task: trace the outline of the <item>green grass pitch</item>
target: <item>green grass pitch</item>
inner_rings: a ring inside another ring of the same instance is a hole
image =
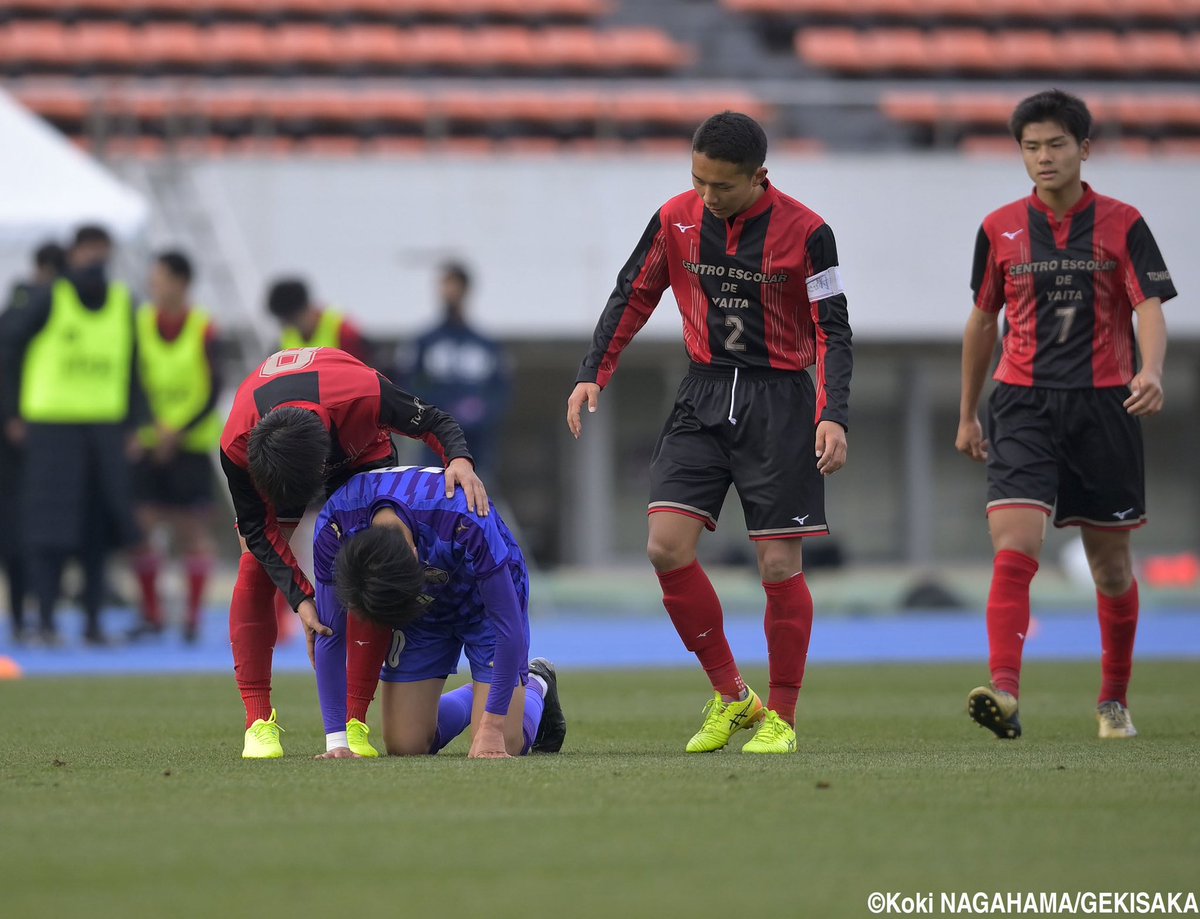
[[[860,917],[870,892],[1181,890],[1200,889],[1200,688],[1195,661],[1139,664],[1130,706],[1142,736],[1130,742],[1099,742],[1092,709],[1097,673],[1094,664],[1031,664],[1026,670],[1022,716],[1027,735],[1018,742],[999,742],[964,716],[965,695],[984,674],[982,666],[813,667],[801,699],[800,752],[790,757],[740,756],[744,734],[724,753],[686,757],[682,746],[699,722],[707,686],[699,670],[561,672],[560,685],[571,728],[563,755],[499,762],[468,762],[462,739],[438,757],[314,763],[309,756],[323,747],[312,677],[303,674],[277,679],[276,694],[288,757],[281,761],[242,763],[240,708],[231,677],[29,679],[0,685],[0,916],[350,917],[370,913],[408,917]],[[765,673],[751,671],[751,684],[766,689]]]

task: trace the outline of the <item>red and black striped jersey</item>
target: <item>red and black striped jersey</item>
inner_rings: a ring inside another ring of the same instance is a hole
[[[683,319],[684,344],[693,363],[719,367],[801,371],[815,363],[817,374],[817,420],[832,420],[846,426],[852,361],[851,332],[833,233],[820,216],[767,183],[755,204],[729,221],[712,216],[694,190],[671,199],[654,214],[630,259],[626,262],[596,327],[589,351],[583,361],[576,381],[606,385],[616,369],[622,351],[648,319],[668,286],[672,289]]]
[[[1132,313],[1137,306],[1152,297],[1167,301],[1177,294],[1150,228],[1135,208],[1113,198],[1097,195],[1085,182],[1083,197],[1059,220],[1036,193],[996,210],[985,219],[977,235],[972,280],[975,307],[994,313],[1005,307],[1006,320],[1001,359],[994,376],[997,381],[1017,385],[1066,389],[1115,387],[1128,384],[1135,372],[1136,356]]]
[[[396,387],[387,378],[341,350],[329,348],[304,348],[276,352],[251,373],[239,388],[221,438],[221,463],[232,496],[239,533],[294,609],[314,592],[278,527],[277,509],[269,506],[258,491],[248,471],[248,447],[251,432],[265,413],[282,406],[295,406],[315,412],[331,434],[331,451],[325,465],[328,477],[340,477],[357,468],[367,468],[392,456],[391,432],[424,441],[447,462],[460,457],[471,459],[463,434],[454,418]]]

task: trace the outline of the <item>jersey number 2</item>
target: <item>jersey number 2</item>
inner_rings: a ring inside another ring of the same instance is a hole
[[[744,332],[744,324],[741,317],[731,315],[725,317],[725,325],[732,328],[732,330],[725,340],[724,346],[727,351],[746,351],[746,344],[740,340]]]

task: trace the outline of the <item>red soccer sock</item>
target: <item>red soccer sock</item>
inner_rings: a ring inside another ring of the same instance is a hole
[[[163,622],[162,610],[157,588],[157,581],[162,565],[162,559],[155,551],[148,550],[139,553],[135,556],[133,567],[142,595],[142,612],[145,623],[160,628]]]
[[[392,629],[363,620],[357,616],[348,614],[346,618],[347,630],[347,720],[356,719],[365,723],[369,706],[373,700],[383,664],[388,652],[392,638]]]
[[[1130,588],[1123,594],[1117,597],[1110,597],[1097,592],[1102,651],[1102,682],[1098,703],[1113,700],[1119,701],[1123,706],[1127,705],[1127,692],[1131,674],[1134,643],[1139,611],[1138,581],[1134,580]]]
[[[765,620],[765,628],[769,658],[770,687],[768,707],[792,726],[795,722],[795,710],[804,675],[814,613],[813,600],[802,571],[782,582],[762,583],[767,597]]]
[[[745,684],[739,672],[723,630],[723,615],[719,599],[709,579],[697,560],[689,565],[658,575],[663,594],[663,603],[686,648],[696,654],[714,689],[729,699],[737,699],[745,689]]]
[[[196,553],[188,556],[185,561],[185,568],[187,583],[187,601],[185,626],[192,631],[197,629],[206,587],[213,565],[213,558],[207,554]]]
[[[987,604],[987,628],[990,652],[989,664],[994,688],[1018,696],[1023,648],[1030,622],[1030,584],[1039,567],[1037,560],[1014,550],[1003,550],[994,555],[993,576]]]
[[[267,572],[248,551],[241,555],[230,607],[230,633],[237,685],[246,708],[246,727],[258,719],[269,720],[271,712],[271,674],[273,650],[278,634],[272,602],[276,589]]]
[[[288,642],[300,626],[296,612],[292,608],[286,596],[280,592],[276,591],[272,601],[277,632],[277,641]]]

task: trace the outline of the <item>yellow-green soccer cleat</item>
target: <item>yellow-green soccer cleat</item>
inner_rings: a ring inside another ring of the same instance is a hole
[[[1022,730],[1019,718],[1018,700],[1010,693],[995,689],[991,686],[980,686],[969,692],[967,703],[967,711],[971,718],[980,725],[990,730],[1000,739],[1014,739],[1021,736]]]
[[[1099,739],[1125,739],[1137,736],[1137,732],[1132,723],[1128,709],[1118,701],[1110,700],[1100,704],[1097,709],[1097,717],[1099,724]]]
[[[242,759],[270,759],[283,757],[284,753],[280,740],[280,733],[284,730],[278,725],[276,711],[272,709],[270,719],[266,721],[259,719],[255,720],[246,731]]]
[[[380,756],[379,752],[369,743],[369,726],[357,719],[351,719],[347,724],[347,736],[349,749],[354,753],[365,758],[375,758]]]
[[[747,689],[747,698],[726,704],[717,690],[704,707],[705,719],[700,729],[687,743],[685,752],[694,753],[722,750],[736,731],[749,728],[762,719],[765,709],[760,699],[753,690]]]
[[[794,753],[796,749],[796,735],[793,727],[781,718],[772,710],[767,709],[756,731],[754,737],[742,747],[742,753],[765,754],[779,754]]]

